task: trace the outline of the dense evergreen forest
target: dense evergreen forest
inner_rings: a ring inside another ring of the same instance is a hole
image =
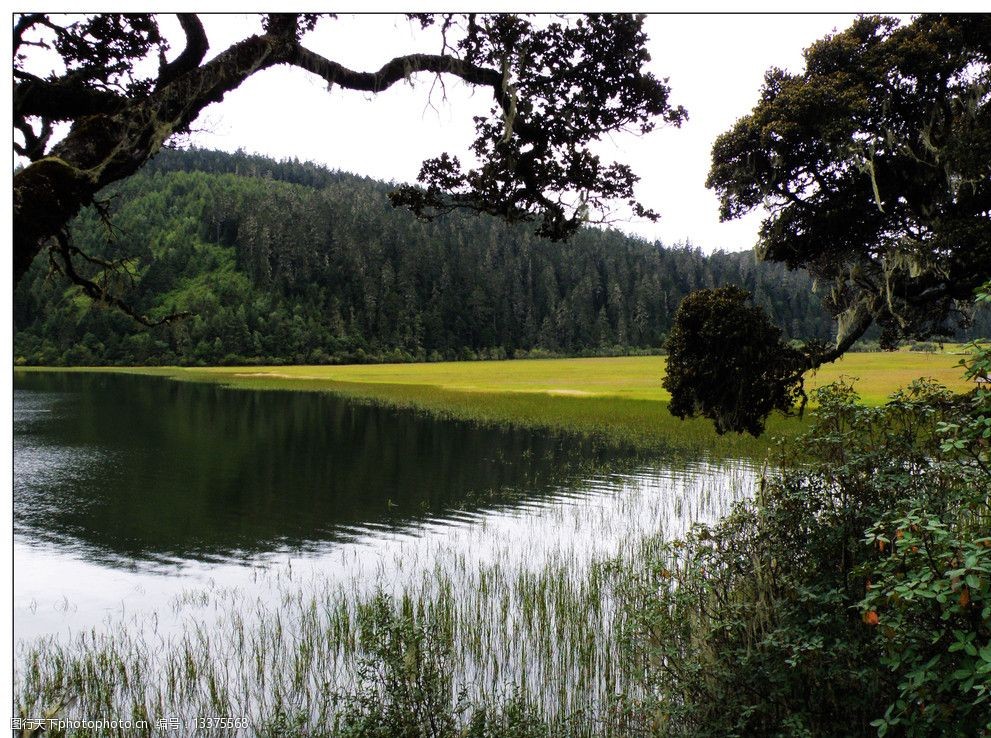
[[[615,354],[659,349],[680,300],[692,289],[734,283],[748,289],[791,339],[831,338],[833,327],[806,274],[755,261],[752,252],[704,254],[689,245],[663,246],[610,230],[586,229],[566,245],[539,239],[522,226],[508,225],[491,217],[454,214],[426,224],[388,203],[389,184],[304,163],[194,149],[163,152],[139,173],[104,193],[111,213],[109,224],[91,207],[72,224],[73,245],[97,259],[107,253],[108,238],[128,255],[113,278],[114,288],[140,313],[157,320],[173,312],[190,312],[188,318],[147,329],[118,310],[95,303],[38,260],[14,294],[15,356],[18,363],[75,365],[313,363],[494,358],[526,356]],[[985,315],[973,330],[988,334]]]

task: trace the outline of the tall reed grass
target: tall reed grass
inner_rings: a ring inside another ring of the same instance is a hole
[[[680,535],[693,520],[713,520],[734,500],[751,493],[754,467],[741,464],[649,472],[592,481],[580,495],[535,509],[519,508],[516,518],[476,519],[451,532],[450,546],[439,535],[435,546],[396,545],[370,577],[367,567],[356,566],[350,576],[331,575],[295,562],[256,571],[259,587],[248,590],[219,583],[186,591],[172,601],[172,612],[118,619],[68,638],[51,637],[19,645],[14,712],[29,717],[71,700],[66,715],[142,717],[150,722],[149,735],[170,735],[154,727],[159,718],[206,716],[245,717],[250,726],[242,735],[357,735],[354,729],[384,716],[368,713],[374,705],[407,705],[387,720],[413,714],[418,699],[427,701],[454,733],[424,731],[423,735],[461,734],[477,725],[491,726],[530,725],[557,735],[623,735],[621,699],[633,683],[618,642],[617,572],[636,571],[659,530],[667,538]],[[458,535],[487,541],[476,551]]]

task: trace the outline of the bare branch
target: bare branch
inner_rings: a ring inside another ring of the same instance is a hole
[[[39,13],[21,15],[19,19],[15,25],[13,31],[13,52],[15,56],[22,45],[43,46],[47,45],[39,42],[30,42],[24,41],[23,36],[25,32],[36,25],[44,25],[54,29],[56,28],[47,18],[45,14]]]
[[[14,121],[14,125],[24,136],[25,142],[23,146],[14,142],[14,148],[17,153],[33,161],[40,159],[45,155],[45,150],[53,131],[50,119],[42,118],[40,133],[36,134],[31,124],[22,119]]]
[[[430,72],[436,74],[451,74],[469,84],[491,88],[495,100],[508,115],[514,106],[513,96],[503,86],[504,76],[502,71],[476,65],[450,55],[412,54],[393,58],[375,72],[361,72],[355,71],[297,44],[289,50],[285,63],[291,64],[321,77],[330,85],[335,84],[347,89],[376,93],[384,91],[397,82],[419,72]],[[540,138],[540,130],[516,114],[513,130],[523,141],[532,142]]]
[[[156,85],[156,89],[164,87],[181,75],[198,67],[202,61],[209,48],[209,43],[200,19],[196,14],[186,13],[178,13],[177,17],[186,37],[186,46],[182,53],[173,62],[161,65]]]
[[[64,275],[73,283],[81,287],[84,293],[93,300],[117,308],[139,323],[148,327],[168,324],[191,315],[188,311],[172,313],[158,320],[153,320],[136,312],[130,304],[109,292],[106,286],[108,270],[117,271],[123,266],[121,262],[110,262],[87,255],[79,249],[71,245],[68,236],[64,230],[56,235],[56,242],[50,255],[50,262],[53,269]],[[80,256],[92,263],[104,267],[104,284],[101,285],[79,274],[73,261],[74,254]],[[59,261],[54,258],[55,252],[59,257]]]
[[[419,72],[448,73],[458,77],[471,84],[489,86],[495,90],[501,85],[502,75],[498,71],[473,65],[451,56],[424,54],[412,54],[393,58],[375,72],[359,72],[349,69],[298,44],[285,61],[321,77],[331,85],[336,84],[348,89],[377,93],[386,89],[411,74]]]

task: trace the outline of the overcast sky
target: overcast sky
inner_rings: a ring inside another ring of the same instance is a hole
[[[691,119],[680,129],[661,127],[644,137],[616,135],[598,150],[604,157],[631,164],[642,179],[637,193],[644,204],[662,213],[661,222],[625,221],[614,224],[621,229],[670,244],[687,239],[706,250],[741,250],[753,246],[760,217],[752,215],[741,221],[719,224],[716,197],[704,187],[712,141],[755,104],[765,70],[773,65],[799,72],[802,67],[802,50],[823,35],[849,26],[852,15],[651,15],[646,22],[652,61],[649,68],[659,77],[669,77],[672,103],[687,107]],[[190,139],[195,145],[232,151],[239,148],[276,157],[295,157],[386,180],[413,181],[424,158],[446,151],[464,154],[473,134],[472,115],[488,111],[491,95],[448,81],[446,102],[428,74],[375,96],[338,89],[328,92],[323,81],[294,68],[276,68],[260,73],[202,114]],[[436,36],[430,35],[428,45],[403,16],[346,16],[322,22],[303,42],[308,46],[357,70],[375,70],[392,56],[413,51],[438,52]],[[214,53],[259,28],[257,17],[242,15],[203,16]]]

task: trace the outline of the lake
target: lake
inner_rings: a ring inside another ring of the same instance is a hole
[[[14,372],[14,625],[21,662],[41,658],[40,676],[17,678],[23,702],[55,677],[55,661],[93,659],[123,634],[146,680],[113,698],[126,706],[137,691],[150,700],[160,688],[151,674],[166,672],[169,659],[206,649],[201,668],[252,659],[232,633],[255,633],[278,621],[280,639],[254,677],[229,676],[228,710],[255,714],[272,708],[249,693],[256,677],[280,672],[280,659],[298,659],[293,646],[306,632],[322,645],[309,670],[347,682],[354,649],[353,608],[377,592],[432,605],[442,601],[457,644],[457,679],[480,695],[494,695],[522,682],[557,711],[589,700],[618,688],[610,596],[587,584],[607,559],[632,555],[653,534],[678,535],[693,520],[713,519],[752,490],[757,471],[746,462],[676,464],[642,459],[592,441],[531,430],[481,426],[314,393],[234,390],[215,385],[108,373]],[[196,698],[169,693],[170,705],[194,710]]]

